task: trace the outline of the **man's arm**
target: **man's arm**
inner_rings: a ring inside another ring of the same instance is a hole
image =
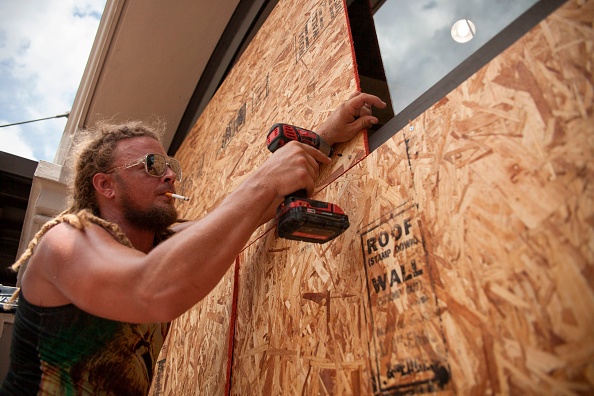
[[[23,292],[31,302],[38,305],[53,306],[71,303],[92,314],[110,319],[131,322],[169,321],[179,316],[203,298],[217,285],[257,227],[266,219],[284,196],[304,187],[311,196],[314,190],[320,164],[326,164],[332,161],[315,148],[296,142],[291,142],[274,153],[214,210],[202,219],[181,225],[183,231],[162,243],[147,254],[121,245],[99,226],[92,225],[81,231],[63,223],[48,231],[40,241],[23,277]],[[382,101],[370,95],[357,94],[336,110],[317,131],[330,144],[348,140],[362,129],[370,126],[374,119],[369,114],[369,104],[381,106]]]
[[[126,247],[118,243],[101,227],[92,225],[81,231],[63,223],[48,231],[40,241],[24,275],[23,282],[23,293],[33,304],[51,306],[72,303],[89,313],[110,319],[131,322],[168,321],[180,315],[204,297],[217,285],[261,221],[268,208],[280,197],[290,194],[297,188],[305,188],[309,193],[313,191],[320,163],[327,163],[331,161],[315,148],[297,142],[292,142],[276,152],[214,210],[202,219],[194,222],[183,231],[162,243],[147,254]]]

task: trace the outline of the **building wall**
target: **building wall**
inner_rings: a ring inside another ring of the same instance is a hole
[[[271,223],[261,228],[213,293],[174,323],[160,363],[153,394],[361,394],[437,393],[446,394],[586,394],[594,392],[594,247],[593,162],[594,155],[593,2],[570,1],[370,155],[366,152],[364,135],[339,149],[340,157],[323,172],[316,199],[336,203],[349,214],[351,226],[342,236],[324,246],[275,238]],[[312,129],[358,85],[342,1],[293,1],[281,1],[199,120],[178,154],[190,176],[181,193],[192,197],[191,208],[183,209],[188,218],[199,218],[208,212],[268,155],[264,139],[269,126],[280,120]]]
[[[266,146],[266,134],[274,123],[285,122],[313,129],[325,119],[331,111],[357,88],[346,14],[342,0],[310,0],[297,2],[282,0],[276,7],[208,105],[176,155],[186,170],[183,185],[177,190],[191,198],[190,205],[180,205],[180,213],[187,218],[200,218],[209,212],[255,168],[271,155]],[[230,351],[230,339],[235,318],[233,302],[237,297],[237,291],[234,287],[239,272],[233,266],[216,289],[206,299],[173,323],[166,350],[161,357],[159,383],[153,388],[162,389],[163,394],[224,394],[228,382],[227,373],[231,368]],[[320,189],[366,155],[365,136],[359,136],[338,150],[341,156],[324,171],[319,183]],[[274,223],[268,223],[254,233],[253,242],[274,228]]]

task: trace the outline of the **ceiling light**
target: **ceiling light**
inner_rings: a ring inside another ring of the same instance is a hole
[[[467,19],[461,19],[454,23],[451,29],[451,34],[453,39],[457,42],[461,43],[465,43],[471,40],[474,36],[476,32],[476,28],[473,22]]]

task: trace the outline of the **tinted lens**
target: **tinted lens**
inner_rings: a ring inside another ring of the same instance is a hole
[[[166,173],[166,169],[167,165],[168,165],[176,175],[176,179],[180,182],[182,177],[181,170],[181,166],[179,162],[175,159],[171,158],[167,159],[167,158],[159,154],[148,154],[146,158],[146,170],[149,175],[160,177]]]
[[[169,166],[176,175],[177,180],[180,181],[181,181],[182,175],[180,162],[173,158],[169,158]]]
[[[148,154],[146,158],[146,169],[148,174],[154,176],[161,176],[165,173],[166,169],[166,158],[158,154]]]

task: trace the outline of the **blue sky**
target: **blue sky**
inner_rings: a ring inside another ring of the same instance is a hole
[[[0,125],[54,116],[70,111],[95,38],[106,0],[0,0]],[[22,125],[0,128],[0,150],[29,159],[53,162],[66,122],[66,117]]]

